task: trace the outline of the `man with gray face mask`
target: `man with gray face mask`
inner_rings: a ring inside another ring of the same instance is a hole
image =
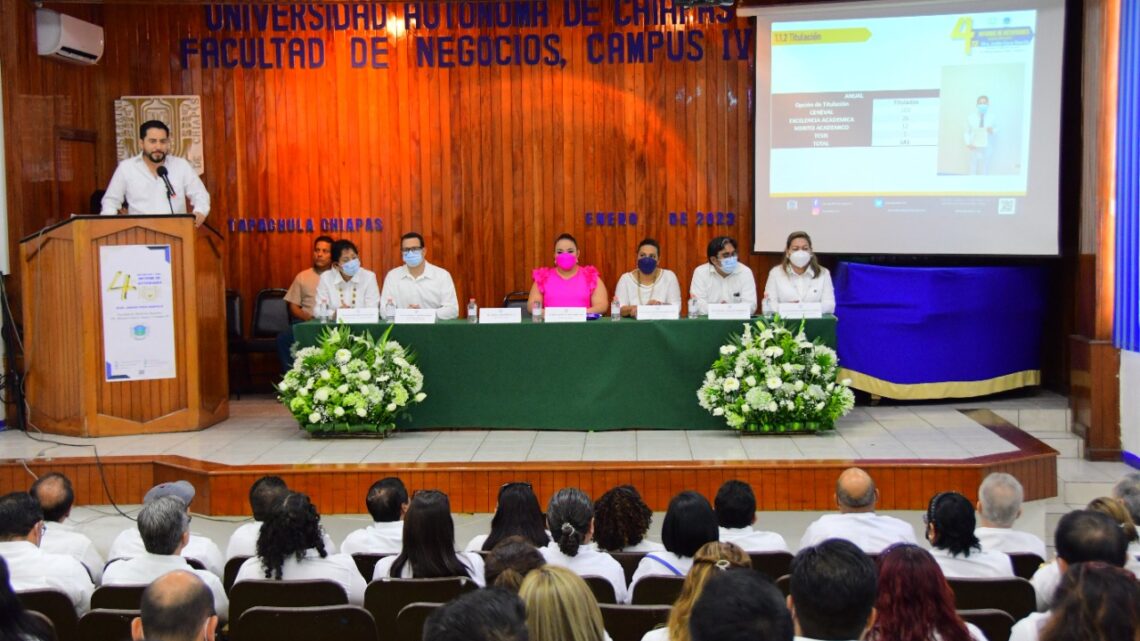
[[[737,245],[734,239],[726,236],[720,236],[711,240],[707,248],[707,262],[696,268],[691,279],[690,298],[695,301],[700,315],[708,316],[708,304],[731,303],[749,303],[750,313],[754,314],[757,307],[757,291],[753,273],[747,266],[739,262]]]
[[[375,274],[361,266],[357,248],[351,241],[342,239],[335,242],[332,248],[333,268],[321,274],[318,289],[318,300],[327,301],[332,310],[349,309],[378,308],[380,304],[380,292]]]
[[[434,309],[438,320],[456,319],[458,315],[458,303],[456,290],[451,275],[444,269],[430,263],[426,260],[427,249],[422,235],[416,232],[408,232],[401,237],[400,246],[403,264],[387,273],[383,284],[381,299],[386,302],[391,299],[396,308],[413,308]]]

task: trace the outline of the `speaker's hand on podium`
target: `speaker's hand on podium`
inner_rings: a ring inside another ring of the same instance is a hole
[[[196,211],[192,213],[195,217],[195,222],[194,222],[196,229],[202,226],[206,219],[206,215],[202,214]]]

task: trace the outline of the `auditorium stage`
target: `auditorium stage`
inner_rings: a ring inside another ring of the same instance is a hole
[[[384,475],[399,474],[411,488],[436,488],[450,494],[454,512],[492,512],[500,484],[514,480],[530,480],[542,501],[562,486],[575,485],[595,495],[617,484],[634,483],[654,510],[664,510],[670,497],[682,489],[695,489],[711,497],[724,479],[740,478],[754,485],[760,510],[827,510],[833,507],[833,482],[841,469],[855,464],[868,469],[883,489],[881,510],[923,510],[931,494],[953,488],[972,496],[984,475],[999,470],[1015,474],[1024,484],[1028,501],[1057,495],[1057,451],[1020,427],[1058,423],[1066,431],[1067,401],[1061,396],[1041,393],[987,401],[857,408],[840,422],[838,432],[822,435],[744,437],[729,431],[651,431],[581,432],[462,430],[397,433],[386,439],[314,439],[303,433],[279,404],[266,397],[231,402],[231,419],[199,432],[94,439],[0,432],[0,492],[26,488],[30,482],[24,464],[37,473],[58,469],[76,481],[79,504],[136,503],[153,483],[184,478],[196,484],[195,512],[212,515],[247,515],[247,491],[251,482],[263,474],[280,474],[293,488],[310,493],[324,513],[357,513],[368,485]],[[101,462],[110,497],[102,489]]]

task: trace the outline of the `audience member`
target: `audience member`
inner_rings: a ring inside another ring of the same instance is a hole
[[[209,571],[220,577],[224,570],[224,559],[219,547],[210,538],[191,533],[189,541],[182,551],[182,556],[198,561]],[[108,555],[108,560],[131,558],[145,553],[145,547],[136,527],[130,527],[121,532],[111,545]],[[174,496],[182,500],[188,510],[195,495],[195,486],[184,480],[161,483],[148,490],[143,499],[144,505],[164,496]]]
[[[877,572],[874,564],[866,554],[850,541],[839,539],[831,539],[800,550],[792,561],[788,605],[795,623],[796,637],[803,640],[838,641],[862,639],[875,622],[876,612],[874,606],[877,600]]]
[[[382,558],[375,566],[373,578],[378,579],[385,577],[410,578],[435,578],[468,576],[481,588],[484,584],[484,563],[479,554],[456,552],[454,536],[454,524],[447,495],[437,490],[419,490],[413,496],[403,522],[402,548],[399,555]]]
[[[52,472],[40,477],[34,482],[29,491],[32,496],[38,501],[44,513],[45,527],[51,533],[44,537],[40,547],[44,552],[67,555],[77,559],[86,567],[94,583],[99,584],[103,571],[104,561],[91,539],[76,530],[75,526],[69,519],[75,496],[71,482],[64,474]]]
[[[252,484],[249,494],[249,501],[254,519],[254,523],[246,523],[238,527],[230,537],[225,556],[227,561],[236,557],[251,557],[256,555],[256,546],[262,525],[271,511],[277,507],[290,493],[284,481],[279,476],[263,476]],[[322,531],[326,550],[333,554],[337,548],[328,534]]]
[[[375,554],[398,553],[402,550],[403,532],[404,527],[403,520],[409,505],[408,494],[403,482],[398,477],[386,477],[372,484],[366,496],[366,506],[373,521],[372,525],[349,533],[341,546],[341,551],[346,554]]]
[[[624,571],[621,565],[607,553],[600,551],[590,543],[593,532],[594,518],[592,501],[582,490],[575,488],[563,488],[551,497],[547,510],[547,522],[554,540],[540,550],[548,564],[569,568],[580,576],[599,576],[604,578],[612,585],[617,603],[629,601]]]
[[[257,556],[249,559],[240,567],[234,582],[246,580],[279,580],[290,581],[324,579],[334,581],[343,587],[350,603],[362,606],[366,584],[352,558],[344,554],[330,554],[325,548],[319,514],[307,495],[302,493],[291,493],[269,514],[260,531],[257,546]]]
[[[693,607],[689,628],[692,641],[792,641],[795,633],[792,617],[781,593],[771,581],[761,573],[745,569],[730,569],[710,577]]]
[[[875,606],[876,616],[874,625],[867,636],[868,641],[987,641],[981,630],[961,619],[956,610],[954,595],[939,566],[930,553],[912,544],[895,544],[885,549],[878,561],[878,598]]]
[[[901,519],[875,514],[879,493],[871,477],[862,469],[854,467],[846,470],[838,478],[835,495],[840,514],[825,514],[808,526],[800,542],[801,549],[813,546],[829,538],[840,538],[850,541],[868,554],[877,554],[889,545],[900,542],[917,543],[913,527]]]
[[[652,519],[652,512],[642,499],[635,487],[631,485],[622,485],[613,488],[602,495],[595,503],[594,541],[600,549],[611,552],[652,552],[664,550],[663,545],[645,538]]]
[[[1023,501],[1024,491],[1019,481],[1010,474],[997,472],[988,475],[979,487],[977,509],[979,525],[974,532],[984,550],[1009,554],[1020,553],[1031,553],[1046,559],[1046,547],[1044,542],[1034,534],[1013,529],[1014,522],[1022,515],[1021,505]]]
[[[1123,502],[1111,497],[1099,497],[1088,504],[1087,509],[1106,514],[1118,523],[1128,542],[1128,549],[1124,568],[1140,578],[1140,559],[1136,554],[1139,539],[1136,525]]]
[[[747,552],[752,553],[779,551],[784,552],[789,550],[783,537],[777,533],[752,529],[756,519],[756,499],[751,486],[747,483],[737,480],[728,480],[720,487],[714,500],[714,506],[719,528],[719,541],[735,543]]]
[[[1121,501],[1129,512],[1134,524],[1140,527],[1140,472],[1134,472],[1127,475],[1113,487],[1112,496]],[[1140,563],[1140,543],[1133,543],[1129,548],[1130,563]]]
[[[457,295],[452,277],[448,271],[425,260],[427,249],[422,235],[416,232],[409,232],[402,236],[400,242],[401,255],[404,264],[389,271],[384,278],[381,293],[381,302],[392,300],[396,308],[413,308],[434,309],[439,320],[456,319],[459,313]]]
[[[1009,556],[1003,553],[984,550],[974,532],[976,525],[974,508],[966,497],[956,492],[942,492],[931,498],[924,520],[927,526],[926,537],[932,546],[931,554],[940,566],[944,575],[950,578],[999,578],[1015,576]]]
[[[34,498],[26,492],[14,492],[0,497],[0,557],[7,562],[9,579],[13,590],[17,592],[45,589],[53,589],[65,593],[75,606],[79,615],[87,611],[94,586],[86,569],[80,562],[69,556],[44,552],[40,547],[45,528],[42,509]]]
[[[582,578],[567,568],[549,565],[530,571],[521,585],[519,595],[525,604],[530,641],[602,641],[609,638],[605,631],[600,609],[593,594]]]
[[[662,536],[665,551],[650,553],[645,556],[637,567],[631,581],[630,590],[642,578],[648,576],[684,576],[691,568],[694,555],[704,544],[718,540],[718,530],[715,513],[705,497],[694,491],[682,491],[670,501],[663,523]]]
[[[298,273],[283,298],[287,304],[290,318],[293,322],[312,320],[314,317],[321,274],[331,268],[331,251],[334,240],[330,237],[323,235],[317,237],[313,242],[311,267]],[[295,337],[291,325],[277,335],[277,349],[283,370],[288,371],[293,366],[292,347]],[[331,310],[331,302],[324,301],[325,305]]]
[[[1040,631],[1040,641],[1097,641],[1140,640],[1140,584],[1131,573],[1101,562],[1089,562],[1074,565],[1066,572],[1058,588],[1052,616]]]
[[[1097,561],[1123,568],[1127,547],[1125,537],[1116,522],[1106,515],[1089,510],[1075,510],[1064,515],[1059,521],[1055,533],[1056,559],[1037,571],[1031,580],[1036,591],[1038,610],[1052,607],[1059,579],[1073,565]],[[1040,629],[1047,623],[1051,615],[1051,611],[1033,613],[1015,624],[1010,641],[1034,641],[1038,638]]]
[[[140,607],[140,616],[134,619],[131,626],[133,641],[212,641],[215,637],[219,621],[212,608],[212,599],[210,590],[197,574],[179,570],[165,574],[153,582],[143,591]]]
[[[491,524],[490,534],[477,535],[465,547],[465,551],[490,551],[501,541],[512,536],[521,536],[539,548],[546,546],[551,540],[545,529],[545,521],[540,505],[531,485],[525,482],[513,482],[502,485],[499,491],[497,505]]]
[[[516,535],[505,538],[491,550],[486,559],[484,573],[486,586],[504,588],[517,593],[525,577],[531,570],[544,566],[546,562],[539,549],[524,537]]]
[[[222,584],[217,576],[205,570],[193,570],[184,557],[179,555],[189,539],[189,525],[191,520],[180,500],[172,495],[152,501],[139,512],[137,524],[146,552],[133,558],[118,560],[108,565],[103,580],[103,585],[146,585],[165,574],[175,570],[191,571],[199,576],[212,593],[214,611],[223,623],[228,617],[228,599]]]
[[[27,612],[12,587],[9,578],[9,570],[4,558],[0,556],[0,641],[45,641],[55,638],[47,624]]]
[[[694,556],[693,565],[683,584],[681,593],[673,605],[669,615],[667,626],[653,630],[645,635],[642,641],[690,641],[690,619],[693,607],[709,579],[715,575],[731,568],[751,568],[751,560],[748,554],[732,543],[718,542],[710,542],[701,547]]]
[[[424,623],[422,641],[528,641],[526,610],[524,604],[517,594],[502,589],[486,589],[466,593],[436,609]]]

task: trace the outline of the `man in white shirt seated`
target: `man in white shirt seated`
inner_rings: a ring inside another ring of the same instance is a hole
[[[210,211],[210,196],[194,168],[183,158],[168,155],[170,146],[169,129],[166,124],[153,119],[139,126],[141,154],[123,161],[116,168],[102,200],[102,215],[114,215],[118,213],[124,200],[129,204],[129,214],[187,214],[186,199],[191,200],[196,227],[203,224]]]
[[[874,562],[851,542],[840,539],[828,539],[814,546],[801,549],[793,559],[790,570],[790,592],[787,601],[794,622],[797,641],[851,641],[863,638],[875,621],[876,611],[874,606],[877,599],[877,572]]]
[[[707,247],[707,263],[699,266],[694,270],[690,286],[690,297],[696,299],[698,312],[703,316],[708,316],[708,304],[731,303],[749,303],[750,313],[755,313],[757,305],[757,291],[754,276],[750,269],[739,262],[737,246],[735,240],[725,235],[712,239]]]
[[[370,487],[366,499],[366,505],[374,523],[368,527],[356,530],[348,534],[342,545],[342,554],[383,554],[390,553],[397,554],[401,552],[403,540],[403,519],[409,505],[407,491],[402,481],[395,477],[387,477],[376,482]]]
[[[57,472],[51,472],[37,479],[28,491],[39,503],[44,513],[45,526],[51,533],[40,543],[40,549],[47,553],[68,555],[80,561],[87,569],[94,583],[100,583],[104,561],[91,539],[76,530],[74,524],[67,521],[74,503],[74,491],[70,480],[65,476]]]
[[[334,241],[331,237],[323,235],[316,238],[313,243],[311,267],[298,273],[284,296],[292,320],[296,322],[308,321],[314,318],[320,280],[320,276],[331,268],[331,252]],[[277,341],[278,354],[284,371],[291,369],[293,362],[291,349],[295,339],[293,330],[291,326],[278,334]],[[331,305],[325,300],[325,304],[331,312]]]
[[[456,290],[451,275],[445,270],[426,261],[426,247],[422,235],[415,232],[408,232],[401,237],[400,246],[403,265],[388,272],[385,277],[381,293],[381,302],[386,305],[390,299],[397,308],[412,308],[435,309],[437,318],[441,321],[458,318],[458,303]]]
[[[182,549],[181,556],[200,562],[209,571],[219,577],[223,576],[224,560],[220,548],[209,538],[191,533],[187,545]],[[144,544],[137,528],[132,527],[126,529],[118,535],[112,544],[108,554],[108,561],[139,556],[146,552]],[[149,489],[143,500],[144,506],[164,496],[173,496],[183,501],[187,512],[189,506],[195,495],[195,488],[185,479],[173,482],[162,483]]]
[[[908,523],[897,518],[875,514],[874,510],[880,495],[871,477],[862,469],[854,467],[844,471],[838,479],[835,497],[840,513],[824,515],[808,526],[800,542],[800,549],[810,547],[830,538],[840,538],[850,541],[868,554],[877,554],[890,545],[897,542],[917,543],[913,527]]]
[[[1127,540],[1117,523],[1110,516],[1089,510],[1076,510],[1064,515],[1058,523],[1055,535],[1056,560],[1040,569],[1034,576],[1032,582],[1038,590],[1038,605],[1042,605],[1041,575],[1055,573],[1056,579],[1052,579],[1045,602],[1048,607],[1052,607],[1052,596],[1060,577],[1074,564],[1092,561],[1099,561],[1118,567],[1123,567],[1127,548]],[[1051,615],[1051,611],[1031,614],[1014,625],[1011,632],[1010,641],[1036,641]]]
[[[189,526],[191,519],[180,499],[173,496],[166,496],[148,503],[138,514],[137,528],[143,541],[146,553],[132,558],[116,560],[107,566],[103,580],[105,586],[123,586],[146,585],[167,573],[176,570],[192,571],[209,587],[213,597],[214,611],[223,623],[228,617],[228,599],[221,582],[217,576],[205,570],[194,570],[180,554],[190,539]]]
[[[12,590],[19,592],[35,590],[56,590],[68,595],[80,616],[88,610],[94,586],[86,569],[78,560],[66,555],[45,553],[39,546],[45,534],[45,527],[42,510],[34,498],[26,492],[13,492],[0,498],[0,556],[7,562]]]
[[[357,248],[351,241],[342,239],[335,242],[332,249],[333,268],[321,274],[317,295],[319,300],[327,301],[332,310],[349,309],[380,308],[380,292],[375,273],[362,267]]]
[[[218,618],[212,608],[212,596],[209,589],[197,575],[184,571],[173,571],[157,579],[143,591],[140,607],[140,616],[133,619],[131,627],[132,638],[137,640],[146,639],[150,641],[180,641],[190,639],[214,640],[218,624]]]
[[[749,553],[774,552],[787,552],[788,548],[782,536],[774,532],[754,530],[753,525],[756,520],[756,499],[750,484],[737,480],[728,480],[719,488],[714,501],[714,510],[718,521],[719,541],[732,543]]]
[[[1129,512],[1134,524],[1140,529],[1140,472],[1133,472],[1128,474],[1113,487],[1112,496],[1120,501]],[[1139,577],[1138,568],[1140,568],[1140,542],[1134,542],[1129,545],[1128,552],[1128,561],[1125,566]]]
[[[988,475],[979,487],[977,508],[979,523],[975,533],[984,550],[1009,554],[1020,553],[1032,553],[1045,560],[1046,550],[1044,542],[1034,534],[1013,529],[1014,522],[1021,516],[1021,506],[1023,499],[1023,488],[1019,481],[1010,474],[996,472]]]
[[[688,629],[692,641],[791,641],[794,636],[794,625],[784,597],[776,586],[761,573],[742,569],[730,569],[714,573],[706,582],[692,608]],[[660,628],[651,633],[666,631],[658,638],[669,639],[668,628]],[[651,635],[646,635],[642,641],[647,641]]]
[[[254,482],[250,488],[249,499],[254,522],[241,525],[234,531],[229,540],[225,555],[227,561],[236,557],[251,557],[257,555],[256,546],[261,527],[271,510],[278,506],[290,492],[286,484],[279,476],[263,476]]]

